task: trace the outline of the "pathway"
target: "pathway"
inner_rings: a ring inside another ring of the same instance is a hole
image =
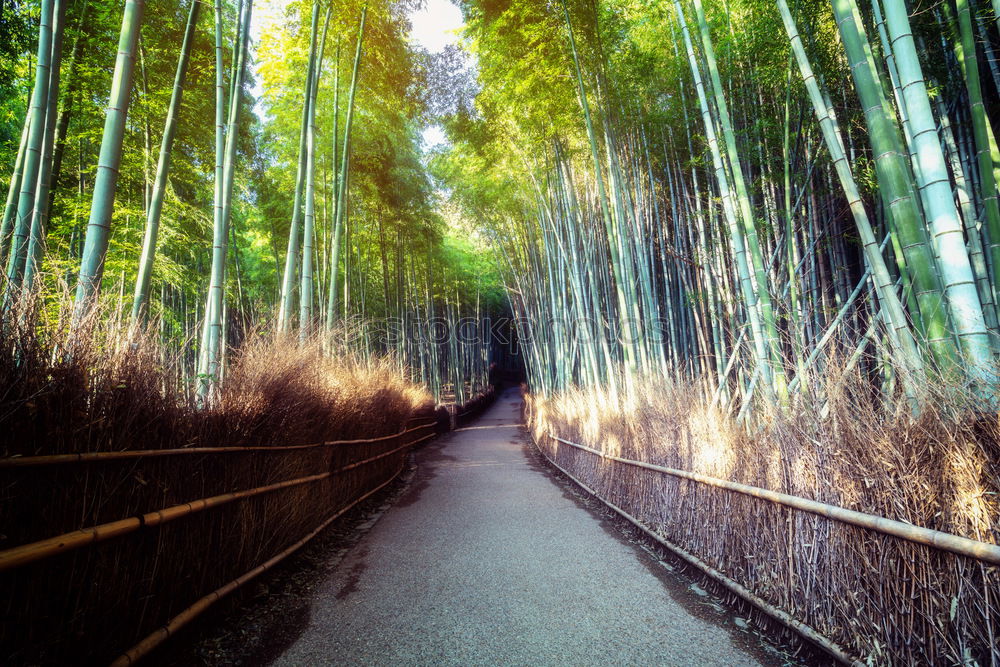
[[[290,666],[335,664],[368,665],[776,665],[781,663],[761,651],[753,637],[738,631],[724,615],[703,612],[707,604],[644,551],[620,538],[618,530],[573,499],[527,451],[527,434],[518,424],[520,399],[516,390],[508,390],[478,421],[427,446],[416,453],[417,472],[409,489],[350,551],[327,580],[314,591],[307,627],[273,664]]]

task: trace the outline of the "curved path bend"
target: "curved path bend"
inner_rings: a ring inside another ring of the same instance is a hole
[[[652,555],[622,539],[618,530],[574,499],[529,452],[526,432],[520,425],[520,398],[516,390],[507,390],[480,419],[415,453],[417,471],[410,487],[353,548],[312,595],[308,624],[274,664],[281,665],[779,665],[781,660],[761,647],[755,636],[738,630],[729,616],[656,563]]]

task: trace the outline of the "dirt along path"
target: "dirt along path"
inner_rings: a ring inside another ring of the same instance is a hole
[[[520,398],[516,390],[507,390],[479,420],[416,452],[417,471],[409,489],[348,552],[330,576],[314,589],[303,629],[272,665],[339,665],[780,665],[784,661],[732,616],[688,583],[658,564],[651,554],[626,540],[615,526],[587,508],[536,460],[520,422]]]

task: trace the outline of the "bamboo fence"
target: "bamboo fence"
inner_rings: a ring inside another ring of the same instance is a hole
[[[6,664],[63,662],[71,656],[94,662],[130,664],[150,651],[211,605],[268,570],[307,543],[334,520],[393,481],[404,468],[408,450],[448,429],[440,412],[410,419],[401,431],[380,437],[278,446],[191,447],[12,457],[0,459],[0,521],[5,525],[3,543],[18,545],[0,550],[0,594],[5,622],[0,629],[0,660]],[[480,396],[461,407],[463,417],[483,410],[492,396]],[[122,654],[129,642],[139,642]]]
[[[671,552],[750,605],[763,626],[795,633],[842,664],[942,664],[964,655],[967,663],[998,664],[1000,649],[994,629],[1000,620],[996,599],[1000,585],[1000,545],[936,530],[791,494],[631,458],[576,442],[558,434],[574,435],[575,427],[533,412],[529,396],[526,419],[540,453],[577,484]]]

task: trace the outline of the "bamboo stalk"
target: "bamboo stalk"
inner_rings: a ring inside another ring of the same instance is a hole
[[[161,144],[156,173],[147,216],[146,225],[132,307],[132,319],[136,322],[144,315],[148,298],[149,287],[155,260],[160,218],[164,201],[172,149],[188,66],[202,0],[192,0],[177,66]]]
[[[79,325],[90,312],[101,286],[121,160],[126,118],[130,101],[136,49],[146,0],[127,0],[124,10],[109,104],[107,111],[92,199],[90,218],[88,223],[77,287],[73,318],[74,325]]]

